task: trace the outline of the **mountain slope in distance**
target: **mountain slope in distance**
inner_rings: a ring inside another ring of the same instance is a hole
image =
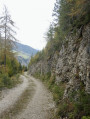
[[[35,49],[27,45],[26,45],[16,42],[16,45],[17,51],[20,51],[25,53],[29,55],[34,55],[39,51]]]
[[[15,42],[15,47],[13,48],[13,52],[16,53],[16,57],[21,64],[21,65],[28,66],[31,56],[36,54],[36,53],[39,51],[27,45],[22,44],[17,42]]]

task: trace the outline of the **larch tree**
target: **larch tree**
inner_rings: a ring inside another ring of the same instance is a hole
[[[8,53],[10,54],[12,49],[12,47],[14,44],[14,42],[16,39],[14,36],[16,32],[13,30],[14,26],[14,22],[12,21],[11,16],[10,16],[8,11],[6,7],[7,6],[4,6],[4,10],[3,15],[0,19],[0,25],[1,37],[3,41],[4,45],[3,47],[4,55],[4,65],[6,70],[6,61]]]
[[[55,19],[54,21],[56,29],[56,32],[60,34],[57,35],[62,36],[63,40],[68,34],[68,33],[72,32],[73,33],[78,29],[82,27],[88,23],[89,23],[90,19],[90,0],[56,0],[55,7],[54,5],[53,15]]]

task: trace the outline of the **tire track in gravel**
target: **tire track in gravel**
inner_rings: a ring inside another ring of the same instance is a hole
[[[26,76],[21,76],[22,80],[23,78],[23,83],[12,89],[9,89],[5,95],[4,93],[4,97],[0,102],[0,114],[4,113],[4,111],[11,109],[12,109],[10,113],[14,112],[15,107],[16,109],[15,105],[19,105],[20,102],[24,102],[20,100],[22,100],[25,98],[21,96],[26,96],[22,94],[25,93],[25,89],[27,91],[30,87],[29,93],[26,93],[29,95],[25,97],[27,98],[28,96],[27,104],[22,104],[22,103],[20,104],[24,105],[20,111],[19,108],[15,114],[8,117],[4,116],[4,118],[0,118],[1,119],[52,119],[54,111],[55,104],[54,104],[52,95],[47,89],[41,81],[30,76],[26,74],[24,75]]]
[[[54,107],[55,106],[53,100],[52,94],[48,91],[41,81],[38,81],[40,80],[34,78],[30,76],[28,77],[34,82],[35,86],[35,90],[34,94],[32,98],[28,104],[28,106],[18,115],[13,119],[51,119],[53,117]]]
[[[24,89],[25,91],[28,86],[28,81],[26,77],[22,75],[20,77],[22,80],[23,81],[22,84],[19,84],[15,87],[14,88],[2,91],[1,96],[2,94],[2,99],[0,101],[0,116],[4,111],[8,110],[8,109],[13,107],[13,106],[22,94],[24,91]]]

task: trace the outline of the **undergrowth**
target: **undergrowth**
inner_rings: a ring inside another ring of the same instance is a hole
[[[61,116],[62,119],[66,117],[68,118],[66,119],[90,119],[90,95],[85,93],[84,86],[83,87],[82,82],[80,88],[77,93],[75,90],[71,95],[70,93],[70,97],[66,98],[63,98],[64,93],[66,85],[66,83],[62,82],[61,82],[57,84],[55,82],[55,76],[51,76],[51,73],[50,72],[44,75],[40,75],[40,73],[38,73],[34,74],[34,77],[41,79],[46,85],[51,92],[52,92],[54,101],[56,102],[56,107],[57,109],[54,119],[60,119]],[[76,100],[75,101],[75,96],[78,95],[78,99]]]
[[[15,86],[17,85],[15,84],[21,83],[20,77],[19,79],[20,74],[17,74],[11,77],[8,76],[8,74],[3,74],[1,75],[0,76],[0,90],[2,90],[4,88],[11,88]]]

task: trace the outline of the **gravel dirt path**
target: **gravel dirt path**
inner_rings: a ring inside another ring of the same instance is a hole
[[[16,102],[21,95],[22,95],[23,91],[27,88],[28,84],[28,82],[27,78],[24,78],[26,77],[21,75],[20,79],[21,78],[23,82],[22,84],[17,86],[17,87],[11,89],[3,90],[1,94],[0,107],[0,115],[6,110],[9,108],[13,108],[12,107]]]
[[[24,108],[19,112],[12,117],[12,116],[8,118],[2,118],[5,119],[52,119],[54,110],[54,106],[55,106],[54,104],[52,95],[47,89],[41,81],[30,76],[26,74],[24,75],[26,76],[21,76],[22,80],[23,78],[23,83],[12,89],[10,89],[7,91],[1,94],[3,95],[1,100],[0,101],[0,114],[4,113],[5,110],[6,112],[6,110],[15,106],[17,101],[26,89],[30,88],[30,84],[32,82],[33,82],[33,86],[31,86],[31,89],[32,87],[34,91],[33,92],[32,96],[29,98],[28,103],[26,106],[24,104]]]

